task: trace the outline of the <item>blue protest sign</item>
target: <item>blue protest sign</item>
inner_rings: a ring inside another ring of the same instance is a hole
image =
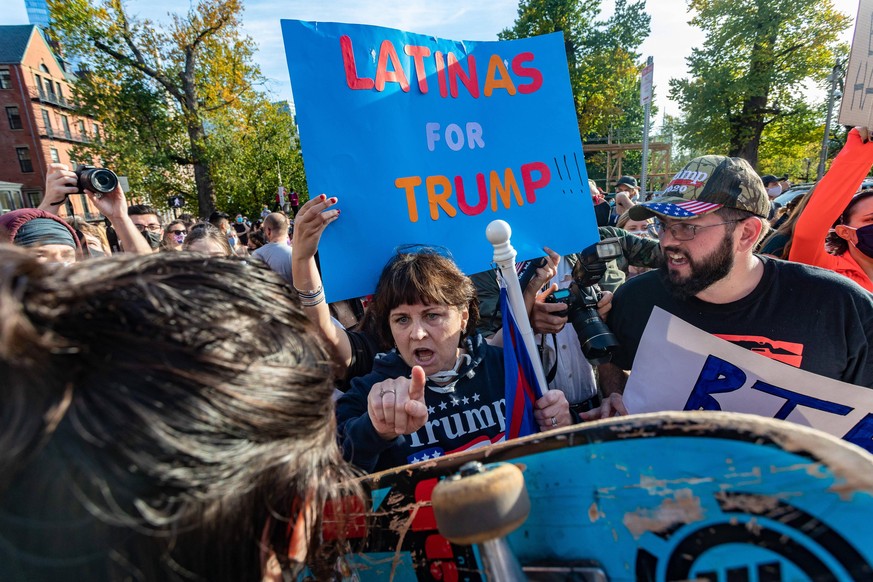
[[[561,34],[512,41],[490,42],[452,41],[373,26],[282,20],[282,27],[310,193],[338,196],[342,216],[324,232],[320,248],[324,285],[330,301],[371,294],[381,269],[397,247],[413,243],[446,246],[462,270],[470,274],[489,269],[494,250],[484,236],[486,225],[499,217],[513,227],[512,243],[520,260],[541,256],[544,244],[563,254],[578,252],[598,239]]]

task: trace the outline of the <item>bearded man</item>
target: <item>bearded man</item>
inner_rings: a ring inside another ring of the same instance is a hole
[[[616,291],[608,323],[622,346],[609,365],[601,366],[601,382],[606,398],[601,408],[582,416],[588,419],[628,413],[620,399],[641,338],[655,305],[707,332],[747,348],[762,345],[789,346],[800,369],[859,386],[873,387],[873,356],[868,352],[873,344],[873,296],[852,281],[825,270],[757,255],[755,250],[764,232],[770,205],[763,182],[745,160],[711,155],[694,159],[674,177],[660,198],[634,207],[629,211],[631,220],[655,219],[665,263],[663,267],[632,279]]]

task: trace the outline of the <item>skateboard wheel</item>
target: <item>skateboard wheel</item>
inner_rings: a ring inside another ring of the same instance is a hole
[[[464,545],[478,544],[504,536],[513,531],[525,521],[530,511],[530,502],[521,470],[513,464],[502,464],[486,468],[477,464],[470,473],[466,464],[461,473],[442,481],[433,489],[432,504],[438,528],[443,536],[455,544]]]

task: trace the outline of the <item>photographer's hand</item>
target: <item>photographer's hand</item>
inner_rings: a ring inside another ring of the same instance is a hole
[[[557,284],[553,284],[549,289],[538,295],[531,311],[530,317],[532,330],[536,333],[545,334],[552,334],[560,332],[568,320],[567,316],[555,314],[567,310],[567,306],[563,303],[549,303],[545,302],[546,298],[558,289]]]
[[[540,289],[550,281],[557,273],[557,266],[561,259],[561,256],[551,249],[547,247],[542,248],[547,254],[547,261],[544,266],[537,269],[535,274],[528,284],[526,288],[522,290],[524,294],[535,298]]]
[[[67,165],[58,163],[49,164],[49,172],[46,177],[45,190],[45,194],[38,208],[46,212],[57,215],[59,214],[59,210],[68,195],[78,193],[77,182],[77,176]]]
[[[585,421],[609,418],[615,416],[623,416],[629,414],[623,403],[622,394],[614,393],[603,399],[600,407],[580,414],[580,418]]]
[[[611,311],[612,305],[613,293],[610,291],[603,291],[600,299],[597,303],[597,312],[601,319],[605,321],[607,314]]]
[[[130,219],[127,213],[128,205],[120,184],[114,190],[99,197],[92,192],[87,190],[85,192],[92,204],[106,217],[110,220],[125,251],[140,254],[148,254],[153,252],[148,243]]]

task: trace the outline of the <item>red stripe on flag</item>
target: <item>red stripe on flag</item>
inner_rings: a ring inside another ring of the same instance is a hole
[[[690,201],[675,204],[679,207],[693,213],[697,213],[704,212],[721,207],[722,205],[718,204],[696,201]]]

